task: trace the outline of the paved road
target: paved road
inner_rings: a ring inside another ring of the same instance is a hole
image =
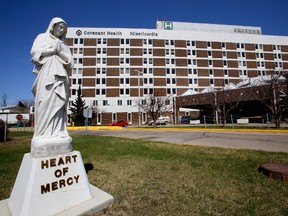
[[[246,149],[261,150],[275,152],[288,152],[288,133],[260,132],[250,132],[212,131],[214,130],[206,131],[182,130],[160,130],[156,129],[150,130],[125,129],[123,130],[103,130],[89,131],[85,132],[85,133],[97,135],[98,136],[112,136],[117,137],[140,138],[147,140],[157,141],[161,141],[173,143],[189,145],[208,146],[216,147],[235,148]],[[74,131],[71,133],[84,133],[84,131]]]

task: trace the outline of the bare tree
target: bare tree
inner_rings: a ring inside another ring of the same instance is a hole
[[[166,96],[159,94],[150,94],[150,95],[144,98],[141,102],[137,101],[135,101],[136,105],[140,108],[140,111],[147,113],[151,117],[154,122],[156,122],[157,118],[162,114],[171,111],[173,107],[172,101],[172,97],[170,96]]]
[[[280,72],[273,70],[269,76],[266,76],[266,79],[263,79],[264,83],[262,87],[262,88],[255,92],[255,93],[260,101],[271,111],[273,119],[274,119],[275,125],[276,128],[280,128],[281,125],[282,113],[288,109],[288,98],[287,83],[287,79]]]
[[[219,119],[223,120],[222,121],[223,127],[225,127],[227,122],[227,117],[231,114],[232,110],[236,109],[239,106],[243,93],[235,92],[236,91],[225,90],[224,88],[218,89],[211,87],[205,95],[203,95],[203,96],[210,106],[212,107],[214,115],[214,121],[217,125],[219,123]]]
[[[229,116],[234,109],[238,108],[242,97],[243,93],[238,93],[237,91],[236,95],[234,91],[224,90],[222,89],[217,92],[217,96],[218,98],[217,103],[218,111],[220,114],[222,118],[222,123],[224,128],[225,127],[227,122],[227,117],[229,117]]]
[[[1,96],[1,100],[0,107],[6,107],[7,105],[7,96],[8,95],[4,94]]]

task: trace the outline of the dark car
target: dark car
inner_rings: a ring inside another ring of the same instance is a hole
[[[180,123],[183,124],[190,124],[190,120],[192,120],[190,116],[182,116],[180,120]]]
[[[114,126],[127,127],[129,125],[127,121],[121,120],[119,121],[110,123],[110,124],[107,125],[109,126]]]

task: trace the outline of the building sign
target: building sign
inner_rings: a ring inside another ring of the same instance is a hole
[[[75,31],[76,35],[80,37],[81,36],[117,36],[128,36],[128,33],[130,37],[131,36],[135,36],[148,37],[152,36],[157,37],[158,35],[159,34],[155,31],[130,31],[129,33],[127,32],[120,31],[102,30],[96,30],[96,31],[92,29],[93,30],[81,30],[79,29]]]
[[[164,24],[164,30],[173,30],[173,23],[171,22],[165,21]]]

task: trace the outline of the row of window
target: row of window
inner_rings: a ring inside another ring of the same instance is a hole
[[[96,64],[99,65],[107,65],[107,58],[96,58]],[[130,65],[130,58],[120,58],[119,60],[119,64],[122,65]],[[176,65],[176,59],[172,58],[166,58],[165,60],[165,64],[168,65]],[[153,65],[153,58],[143,58],[143,65]],[[188,67],[190,65],[197,66],[197,61],[199,61],[199,59],[187,59],[187,63]],[[83,58],[74,58],[74,64],[78,64],[83,65]],[[238,62],[238,66],[247,66],[247,62],[244,60],[239,60]],[[215,60],[208,59],[208,66],[213,66],[213,61]],[[276,67],[282,67],[282,62],[276,62],[275,61],[275,66],[278,65],[280,65]],[[228,60],[222,60],[223,66],[228,66],[227,61]],[[260,63],[261,60],[260,59],[256,61],[258,68],[259,66],[258,65],[263,63]],[[279,61],[279,59],[274,59],[274,61],[278,60]],[[265,66],[260,66],[263,67]]]
[[[97,55],[107,55],[107,48],[97,48],[96,51]],[[143,55],[153,55],[153,49],[151,48],[143,48],[142,51]],[[120,48],[120,55],[130,55],[130,48]],[[196,57],[197,56],[196,54],[197,52],[194,48],[193,50],[189,49],[186,51],[187,57],[192,56]],[[175,49],[165,49],[165,55],[168,56],[175,56]],[[84,54],[84,52],[83,48],[73,48],[73,54],[77,54],[82,55]],[[237,57],[240,58],[245,58],[246,56],[246,52],[242,51],[238,51],[237,53]],[[264,58],[264,53],[262,52],[255,52],[256,56],[256,58]],[[281,53],[273,53],[275,59],[281,59]],[[208,50],[207,52],[207,56],[210,57],[212,57],[213,50]],[[227,51],[222,51],[222,57],[227,57]],[[202,52],[204,51],[202,50],[201,50]]]
[[[197,76],[199,71],[195,68],[189,68],[187,71],[188,76],[193,75]],[[174,68],[167,68],[166,70],[166,74],[169,75],[176,75],[176,69]],[[120,68],[120,74],[130,75],[130,69],[128,68]],[[145,78],[144,76],[143,80],[144,84],[153,84],[153,78]],[[128,78],[120,78],[120,84],[130,84],[130,79]],[[82,85],[82,79],[78,79],[75,78],[71,80],[73,85],[79,84]],[[106,74],[106,68],[97,68],[96,70],[97,74]],[[153,69],[151,68],[144,68],[143,73],[146,74],[153,74]],[[101,83],[101,78],[96,78],[96,84],[106,84],[106,81],[103,77]],[[261,68],[265,68],[264,62],[257,62],[257,67]],[[275,65],[276,68],[282,67],[282,62],[276,62]],[[229,75],[228,71],[230,70],[224,68],[223,72],[225,76]],[[209,69],[209,75],[214,75],[214,69]],[[245,67],[246,66],[245,62],[241,62],[241,65]]]
[[[196,47],[196,41],[191,40],[187,40],[186,42],[186,46],[189,47]],[[153,39],[142,39],[142,44],[145,45],[153,45]],[[107,45],[107,39],[105,38],[99,38],[95,40],[97,40],[97,44]],[[124,38],[120,39],[120,44],[123,45],[129,45],[130,43],[130,39],[127,39]],[[74,44],[84,44],[84,39],[82,38],[74,38]],[[165,40],[165,45],[168,46],[175,46],[175,40]],[[236,48],[239,49],[245,49],[245,43],[236,43]],[[263,44],[255,44],[254,46],[256,50],[263,50]],[[208,48],[212,48],[212,43],[214,42],[206,41],[202,41],[202,43],[206,43],[206,45]],[[281,46],[279,45],[272,45],[273,50],[281,50]],[[226,42],[221,42],[221,48],[226,48]]]
[[[93,106],[100,106],[98,105],[108,106],[110,105],[109,100],[93,100]],[[117,105],[120,106],[124,105],[125,103],[128,106],[132,106],[134,105],[132,100],[130,99],[123,101],[125,100],[119,99],[117,101]],[[141,99],[141,102],[139,102],[143,105],[147,105],[147,100],[145,99]],[[172,102],[170,99],[166,99],[165,101],[165,105],[171,105],[171,101]],[[153,103],[153,101],[150,102]]]

